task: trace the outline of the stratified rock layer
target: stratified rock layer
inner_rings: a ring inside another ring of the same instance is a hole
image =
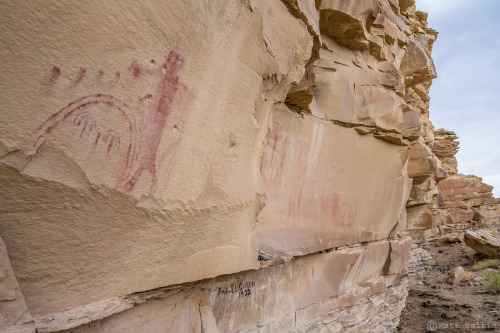
[[[325,253],[302,257],[284,264],[272,266],[264,269],[219,277],[198,283],[153,291],[107,302],[95,303],[79,310],[42,318],[39,327],[39,332],[51,332],[65,329],[77,323],[81,325],[75,332],[115,332],[148,330],[153,331],[181,332],[185,331],[204,332],[206,323],[216,322],[220,332],[247,332],[258,330],[273,332],[304,332],[310,327],[321,328],[325,320],[339,333],[345,328],[357,328],[369,331],[370,327],[390,328],[397,324],[406,293],[405,269],[412,239],[404,238],[391,241],[374,242],[367,246],[348,247]],[[366,309],[359,314],[360,307]],[[111,309],[117,309],[114,315]]]
[[[33,320],[26,305],[23,295],[20,289],[12,268],[3,240],[0,237],[0,332],[13,332],[17,331],[22,332],[29,332],[33,330]]]
[[[421,284],[425,275],[428,266],[432,264],[432,257],[430,252],[414,244],[411,250],[411,255],[408,264],[409,287],[411,288],[417,284]]]
[[[444,169],[448,174],[453,175],[458,173],[457,168],[457,160],[455,155],[458,151],[458,147],[459,143],[457,140],[458,138],[455,132],[442,129],[439,129],[434,132],[434,140],[433,151],[440,160]]]

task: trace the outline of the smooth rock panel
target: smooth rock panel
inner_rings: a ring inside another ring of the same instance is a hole
[[[265,206],[258,216],[257,234],[260,250],[271,255],[287,257],[305,254],[335,247],[386,238],[406,227],[405,204],[409,191],[409,181],[406,175],[406,148],[375,139],[372,135],[361,136],[354,129],[341,127],[310,116],[301,116],[288,110],[284,105],[277,105],[273,115],[273,127],[267,138],[266,148],[261,163],[262,191],[265,195]]]
[[[249,223],[244,223],[249,216],[253,219],[254,205],[242,205],[186,210],[176,207],[151,209],[129,196],[109,189],[79,191],[56,182],[42,180],[19,174],[15,169],[3,166],[0,173],[1,186],[0,199],[2,203],[3,215],[1,231],[6,242],[14,269],[30,311],[48,313],[60,311],[73,307],[130,293],[182,282],[197,280],[222,274],[256,267],[258,251],[254,227]]]

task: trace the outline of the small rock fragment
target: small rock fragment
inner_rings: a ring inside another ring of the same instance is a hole
[[[461,282],[463,280],[464,280],[465,271],[464,271],[463,267],[459,266],[452,271],[451,271],[448,279],[448,283],[453,285],[454,284]]]

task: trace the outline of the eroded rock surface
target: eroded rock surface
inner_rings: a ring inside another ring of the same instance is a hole
[[[411,249],[411,255],[409,259],[408,265],[409,285],[410,288],[418,284],[421,284],[427,270],[432,263],[432,257],[429,251],[421,247],[414,244]]]
[[[434,132],[434,140],[433,151],[441,162],[444,169],[448,174],[453,175],[458,173],[457,168],[457,160],[455,155],[458,151],[458,147],[459,143],[457,140],[458,138],[455,132],[442,129],[439,129]]]

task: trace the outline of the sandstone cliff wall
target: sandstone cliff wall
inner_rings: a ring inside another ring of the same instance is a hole
[[[432,82],[432,76],[425,75],[416,80],[414,73],[404,79],[407,87],[406,100],[408,108],[418,109],[418,113],[413,121],[419,130],[412,139],[409,150],[408,174],[412,179],[412,187],[407,204],[408,220],[407,230],[414,242],[419,243],[434,241],[444,235],[487,224],[492,225],[498,220],[499,207],[492,193],[493,187],[483,183],[481,178],[474,176],[459,175],[457,168],[457,161],[455,155],[459,148],[458,136],[452,131],[441,129],[435,130],[429,119],[429,89]],[[409,21],[414,22],[411,26],[414,33],[421,46],[429,57],[432,50],[432,43],[436,40],[437,32],[427,27],[427,14],[417,11]],[[418,56],[411,57],[415,63],[425,63],[424,59],[418,61]]]
[[[408,204],[409,224],[409,231],[415,242],[426,242],[435,240],[446,235],[460,233],[467,229],[486,226],[493,229],[497,228],[499,216],[499,204],[492,194],[493,187],[482,182],[481,178],[476,176],[459,174],[457,170],[457,162],[455,155],[459,148],[456,134],[451,131],[441,129],[434,131],[434,139],[427,152],[433,168],[438,172],[442,173],[442,177],[429,176],[419,185],[420,179],[425,175],[419,175],[414,178],[414,188]],[[410,165],[414,163],[410,157]]]
[[[412,0],[287,0],[103,2],[50,0],[43,3],[13,2],[0,4],[2,32],[0,151],[0,234],[5,245],[0,248],[0,331],[17,332],[138,332],[255,332],[384,331],[396,328],[407,293],[407,271],[412,241],[405,230],[417,238],[436,227],[435,206],[438,191],[444,194],[454,166],[446,148],[439,150],[428,114],[429,88],[436,73],[430,54],[437,33],[427,27],[426,14],[416,11]]]

